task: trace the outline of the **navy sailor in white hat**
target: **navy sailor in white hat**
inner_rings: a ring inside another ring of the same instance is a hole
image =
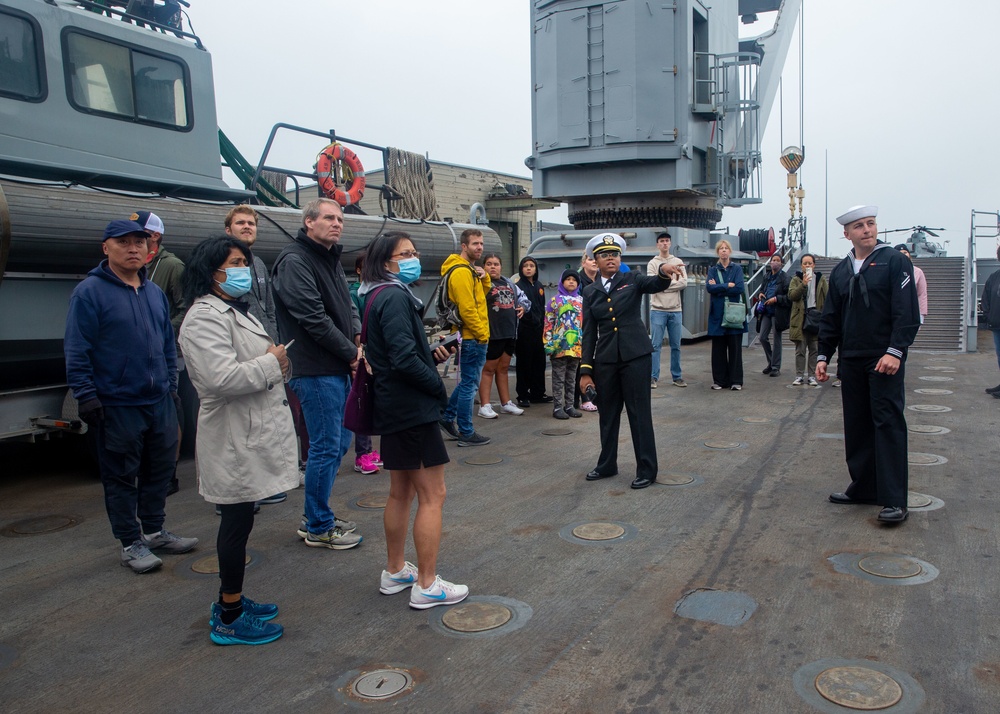
[[[601,452],[597,466],[585,478],[591,481],[618,475],[618,439],[622,407],[627,408],[636,461],[636,475],[630,486],[635,489],[646,488],[655,481],[657,474],[657,459],[651,414],[650,379],[652,346],[641,312],[643,295],[667,290],[673,278],[681,277],[680,267],[662,264],[657,275],[647,276],[640,271],[622,272],[620,259],[627,246],[621,236],[611,233],[602,233],[591,239],[586,246],[587,255],[596,258],[599,274],[583,291],[583,331],[580,382],[581,393],[596,388],[596,402],[599,409]]]
[[[841,377],[846,459],[851,481],[845,492],[830,494],[829,501],[839,504],[865,504],[882,506],[877,521],[888,524],[902,523],[907,517],[908,468],[904,389],[904,370],[907,351],[919,329],[918,302],[910,260],[878,239],[877,206],[855,206],[836,219],[844,226],[844,235],[853,245],[852,251],[832,270],[820,325],[816,378],[821,382],[828,381],[827,364],[834,351],[840,349],[839,373]]]

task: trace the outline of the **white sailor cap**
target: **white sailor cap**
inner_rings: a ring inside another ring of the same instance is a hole
[[[594,257],[598,253],[613,250],[617,250],[624,254],[626,246],[624,239],[619,235],[611,233],[603,233],[595,236],[587,243],[586,252],[589,257]]]
[[[878,206],[867,205],[865,206],[856,206],[851,208],[836,219],[840,224],[845,226],[852,222],[863,218],[872,217],[876,217],[878,213]]]

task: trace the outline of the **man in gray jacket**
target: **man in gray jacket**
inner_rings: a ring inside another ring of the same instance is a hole
[[[320,198],[308,203],[303,211],[303,224],[293,242],[284,249],[275,261],[272,279],[279,336],[288,350],[294,375],[289,384],[300,400],[310,439],[309,453],[305,475],[305,519],[298,532],[308,546],[345,549],[358,545],[363,538],[355,533],[356,524],[336,518],[329,504],[333,484],[342,459],[350,444],[352,433],[344,425],[344,413],[351,380],[359,362],[361,322],[351,299],[345,274],[340,262],[342,248],[340,241],[344,221],[342,210],[335,200]]]

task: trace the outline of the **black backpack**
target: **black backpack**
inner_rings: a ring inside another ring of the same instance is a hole
[[[448,279],[457,268],[466,267],[475,274],[471,266],[464,263],[460,263],[451,267],[442,277],[435,291],[432,301],[436,309],[435,327],[442,330],[454,328],[461,329],[462,321],[457,304],[450,300],[448,296]]]

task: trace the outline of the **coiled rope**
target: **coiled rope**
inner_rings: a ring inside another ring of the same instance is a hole
[[[433,182],[433,174],[429,163],[423,155],[389,147],[385,183],[404,198],[393,203],[393,213],[398,218],[431,221],[440,221],[436,205],[436,199]],[[379,201],[380,210],[385,214],[384,198],[380,192]]]

